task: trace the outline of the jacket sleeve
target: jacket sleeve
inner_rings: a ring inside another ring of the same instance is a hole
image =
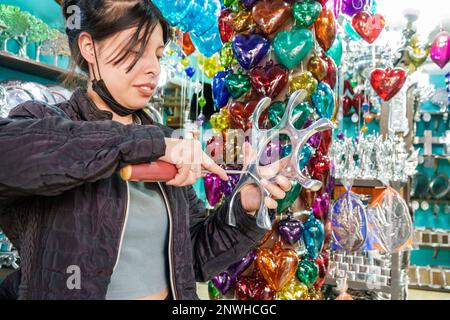
[[[206,282],[215,275],[227,269],[229,266],[243,258],[246,254],[256,247],[262,239],[267,231],[258,227],[255,218],[245,212],[241,205],[240,194],[235,198],[233,210],[236,216],[237,225],[234,227],[227,225],[226,220],[230,203],[230,197],[225,200],[222,206],[215,210],[207,217],[203,204],[197,197],[193,188],[188,188],[188,194],[190,205],[190,228],[193,247],[194,266],[197,281]]]
[[[126,164],[156,160],[164,154],[165,150],[164,134],[161,129],[154,126],[126,126],[113,121],[99,121],[95,122],[77,121],[72,121],[59,115],[47,116],[36,120],[36,113],[26,112],[27,106],[17,106],[11,113],[9,119],[0,119],[0,148],[2,155],[0,159],[0,200],[10,200],[18,197],[34,195],[54,196],[88,182],[93,182],[110,177],[120,168]]]

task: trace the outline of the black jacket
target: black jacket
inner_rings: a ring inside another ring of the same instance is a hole
[[[112,121],[112,114],[98,109],[88,97],[85,90],[79,88],[69,101],[53,106],[31,101],[21,104],[11,111],[9,119],[0,119],[0,226],[19,250],[21,258],[20,284],[16,293],[6,289],[19,280],[7,279],[2,290],[7,297],[15,296],[19,299],[104,299],[117,258],[127,209],[128,185],[119,177],[118,170],[126,164],[154,161],[165,153],[164,137],[170,135],[170,129],[159,125],[155,125],[144,110],[137,112],[143,126],[125,125]],[[225,222],[229,200],[220,208],[208,216],[202,204],[192,187],[175,187],[159,184],[169,209],[170,225],[169,257],[172,295],[177,299],[198,299],[196,292],[196,281],[205,281],[241,258],[261,241],[265,231],[257,227],[254,218],[245,213],[239,201],[236,202],[237,227],[230,227]],[[70,266],[79,266],[81,277],[81,289],[68,289],[67,281],[72,274]]]

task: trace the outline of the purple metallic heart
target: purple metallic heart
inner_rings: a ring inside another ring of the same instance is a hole
[[[314,215],[315,218],[320,220],[323,222],[328,220],[328,215],[330,204],[331,203],[330,196],[328,193],[324,193],[323,195],[317,196],[315,200],[312,205],[312,208]]]
[[[251,8],[253,5],[257,0],[241,0],[241,1],[247,8]]]
[[[231,286],[230,275],[227,273],[229,272],[223,272],[211,279],[211,281],[216,288],[224,295],[228,292],[232,285]]]
[[[296,243],[300,238],[302,236],[303,228],[302,224],[300,221],[293,219],[289,216],[287,219],[280,221],[278,227],[278,231],[279,233],[286,242],[292,245]]]
[[[226,196],[230,195],[233,191],[240,179],[240,175],[238,174],[231,174],[227,176],[229,177],[228,181],[221,181],[223,194]]]
[[[244,69],[249,70],[258,64],[266,55],[270,48],[270,41],[266,38],[261,35],[257,34],[252,34],[248,35],[244,34],[237,34],[234,39],[232,46],[234,54],[239,63]]]
[[[241,260],[229,267],[227,271],[230,276],[231,281],[234,285],[236,283],[237,279],[251,264],[256,258],[256,250],[253,250],[250,252],[244,257]]]
[[[342,3],[341,12],[351,17],[352,17],[357,13],[363,11],[365,7],[369,2],[371,0],[342,0]]]
[[[317,147],[318,149],[321,139],[321,134],[320,132],[315,134],[308,140],[308,144],[312,147],[316,149]]]
[[[209,204],[214,207],[221,200],[223,193],[222,187],[221,180],[219,176],[215,174],[209,173],[204,178],[204,182],[206,197],[208,201]]]

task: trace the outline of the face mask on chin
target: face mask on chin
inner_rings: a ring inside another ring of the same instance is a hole
[[[125,107],[116,101],[116,100],[108,89],[104,81],[101,77],[95,46],[94,43],[94,53],[97,65],[97,69],[99,76],[100,80],[97,80],[96,76],[94,71],[94,80],[92,80],[92,87],[93,91],[97,93],[113,112],[122,117],[127,116],[134,114],[138,110],[133,110]]]

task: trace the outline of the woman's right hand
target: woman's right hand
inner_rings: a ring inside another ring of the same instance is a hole
[[[202,151],[201,143],[197,140],[189,140],[165,138],[166,148],[165,155],[159,159],[174,164],[177,168],[178,172],[174,179],[167,182],[168,185],[181,187],[195,184],[196,180],[202,177],[202,170],[206,170],[219,176],[223,180],[229,180],[225,170],[220,167],[209,157]]]

